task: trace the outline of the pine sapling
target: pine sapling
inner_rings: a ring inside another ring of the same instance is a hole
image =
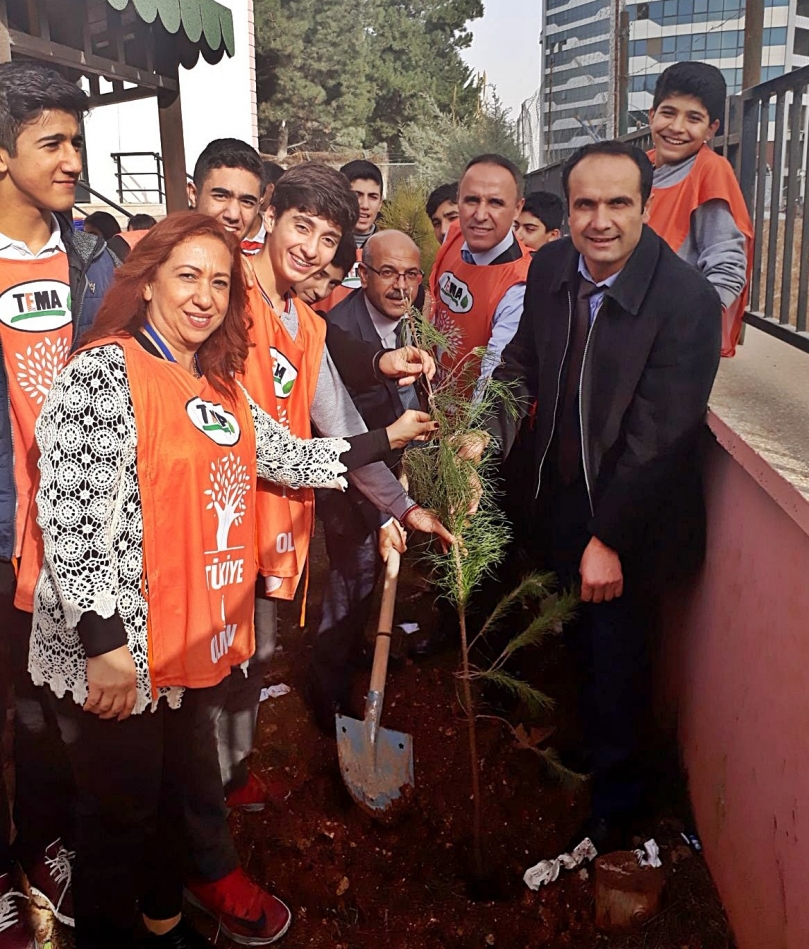
[[[436,438],[426,445],[407,450],[403,461],[411,496],[424,506],[434,511],[457,539],[449,553],[433,550],[427,554],[434,568],[434,578],[441,593],[452,603],[458,615],[461,645],[461,668],[459,672],[468,735],[473,806],[473,854],[476,879],[484,879],[482,840],[482,807],[473,684],[488,681],[516,695],[532,713],[552,705],[552,699],[509,672],[506,663],[518,651],[541,642],[546,635],[558,632],[574,612],[574,597],[554,594],[552,576],[532,574],[502,600],[471,642],[467,619],[471,595],[503,560],[511,535],[509,524],[497,503],[497,474],[493,450],[486,451],[479,462],[463,457],[458,448],[483,433],[485,419],[496,410],[518,413],[511,388],[495,380],[477,383],[483,351],[474,351],[428,388],[429,409],[439,425]],[[481,669],[471,661],[472,647],[508,620],[511,624],[525,613],[528,606],[533,615],[526,628],[511,639],[491,663]],[[451,352],[451,343],[412,306],[407,316],[410,341],[422,349]],[[548,755],[547,762],[552,767],[555,759]]]

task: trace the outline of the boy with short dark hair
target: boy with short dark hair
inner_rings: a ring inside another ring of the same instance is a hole
[[[348,180],[351,190],[356,197],[359,209],[359,215],[353,234],[356,251],[354,264],[343,282],[322,303],[320,309],[325,313],[348,296],[352,292],[360,287],[358,267],[361,260],[363,247],[368,238],[377,231],[376,223],[383,201],[383,180],[381,171],[377,165],[367,160],[359,159],[347,163],[340,168],[340,173]]]
[[[526,196],[522,210],[515,221],[514,230],[518,240],[534,253],[547,243],[560,238],[564,212],[564,205],[562,199],[553,193],[545,191],[536,191]]]
[[[746,204],[730,164],[707,145],[719,129],[726,96],[726,85],[720,69],[702,62],[682,62],[668,67],[658,78],[649,117],[654,147],[648,154],[655,167],[653,196],[648,223],[680,257],[698,268],[714,287],[721,299],[723,310],[722,356],[733,356],[740,335],[752,268],[753,230]]]
[[[12,853],[10,815],[3,782],[0,776],[0,903],[7,909],[0,927],[0,948],[15,949],[29,943],[17,900],[23,900],[11,873],[14,857],[21,864],[35,893],[41,894],[60,920],[73,926],[72,855],[59,836],[73,824],[73,784],[65,752],[42,689],[34,686],[27,668],[33,591],[38,575],[36,512],[34,501],[38,455],[34,433],[44,398],[83,331],[92,324],[118,261],[108,250],[102,236],[72,230],[72,211],[82,167],[81,121],[89,106],[84,91],[55,71],[29,62],[17,61],[0,65],[0,715],[5,722],[11,687],[15,693],[14,751],[17,779],[13,813],[16,836]],[[90,912],[86,898],[76,912]]]
[[[458,202],[458,181],[451,183],[443,184],[434,189],[427,198],[426,211],[432,225],[437,242],[442,244],[452,223],[459,219]]]
[[[190,207],[219,221],[226,230],[243,240],[252,229],[259,214],[264,172],[261,159],[257,151],[246,142],[232,138],[212,140],[200,154],[194,167],[193,179],[188,185],[188,194]]]

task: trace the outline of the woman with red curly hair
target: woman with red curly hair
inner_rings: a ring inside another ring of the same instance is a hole
[[[78,949],[121,949],[135,945],[189,949],[212,945],[182,919],[184,763],[209,740],[194,717],[195,697],[218,685],[254,652],[255,479],[261,477],[293,488],[338,486],[341,475],[434,428],[426,415],[414,412],[391,428],[346,439],[297,439],[256,406],[237,380],[248,351],[244,290],[238,244],[211,218],[189,213],[169,217],[147,234],[118,272],[94,326],[51,389],[36,428],[41,457],[37,515],[43,542],[43,566],[36,585],[29,666],[35,684],[48,686],[78,786],[78,826],[73,891]],[[271,941],[282,936],[291,922],[288,907],[270,895],[262,909],[274,922]]]

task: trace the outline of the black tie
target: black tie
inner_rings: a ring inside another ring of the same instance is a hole
[[[581,276],[577,295],[568,355],[564,392],[561,403],[558,432],[558,465],[561,482],[566,485],[573,483],[579,476],[581,464],[581,434],[579,418],[579,388],[582,365],[590,324],[590,298],[597,289],[596,285]]]

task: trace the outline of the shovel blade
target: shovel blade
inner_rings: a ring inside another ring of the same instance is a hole
[[[371,815],[381,819],[392,818],[408,805],[414,785],[413,748],[412,735],[384,728],[377,729],[375,742],[371,740],[367,723],[341,715],[336,715],[336,727],[338,756],[342,777],[352,798]]]

